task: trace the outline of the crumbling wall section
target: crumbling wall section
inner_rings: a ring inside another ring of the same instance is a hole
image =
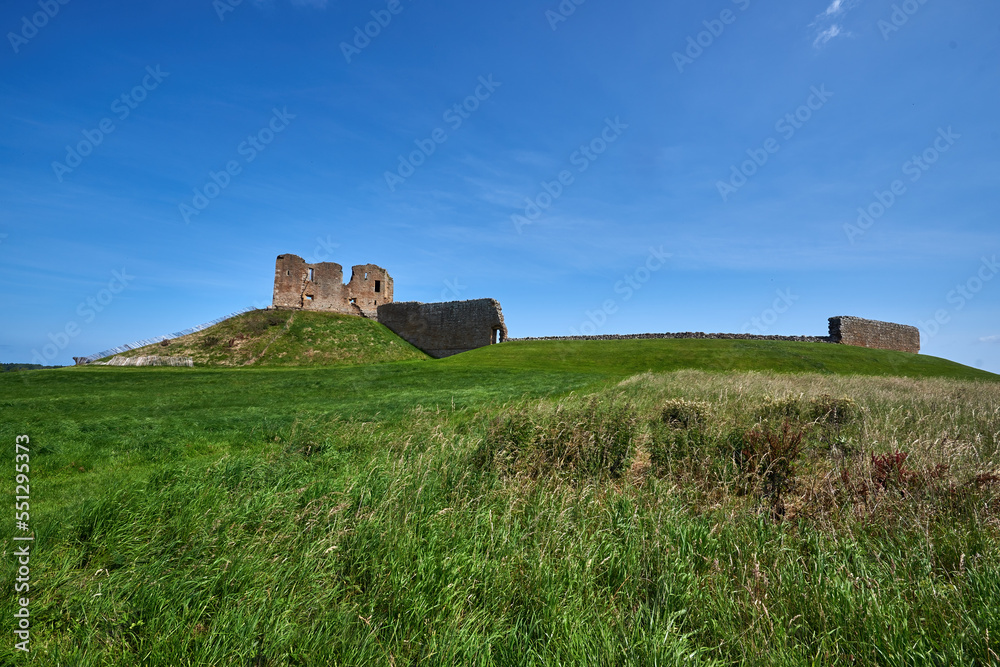
[[[356,305],[366,317],[376,319],[378,306],[393,302],[393,281],[386,270],[374,264],[366,264],[353,266],[351,280],[346,286],[345,293],[349,303]]]
[[[306,265],[303,259],[295,255],[279,255],[276,260],[273,297],[273,306],[281,308],[301,308],[304,289],[304,281],[306,273]]]
[[[419,349],[436,358],[441,358],[507,340],[507,331],[499,302],[493,299],[474,300],[437,303],[405,302],[378,305],[378,321]]]
[[[340,264],[329,262],[310,264],[294,254],[278,255],[276,262],[273,298],[273,305],[278,308],[290,308],[360,315],[372,318],[377,317],[377,307],[393,300],[393,281],[386,270],[374,264],[357,265],[352,268],[351,281],[345,286],[343,279],[343,270]]]
[[[920,334],[916,327],[849,316],[829,317],[829,334],[832,341],[836,343],[878,349],[920,353]]]

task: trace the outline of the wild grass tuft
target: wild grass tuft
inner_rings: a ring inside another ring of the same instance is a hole
[[[565,474],[577,479],[619,477],[628,465],[636,430],[637,419],[629,405],[613,401],[605,402],[595,398],[581,405],[558,403],[553,406],[542,404],[518,405],[504,411],[490,421],[482,442],[473,457],[477,466],[506,476],[523,475],[533,478],[550,474]]]

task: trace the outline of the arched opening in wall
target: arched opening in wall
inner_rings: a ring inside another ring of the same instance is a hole
[[[495,327],[492,332],[491,340],[491,344],[497,344],[502,342],[502,331],[499,327]]]

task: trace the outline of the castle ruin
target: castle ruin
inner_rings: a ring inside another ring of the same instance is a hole
[[[327,262],[311,264],[291,253],[277,256],[272,308],[312,310],[357,315],[378,321],[408,342],[436,359],[509,340],[500,303],[493,299],[482,299],[439,303],[393,302],[393,280],[386,270],[374,264],[353,265],[350,282],[344,284],[341,264]],[[825,337],[758,336],[749,334],[727,334],[681,333],[553,337],[543,338],[549,340],[607,340],[637,338],[725,338],[824,342],[879,349],[920,353],[920,334],[916,327],[847,316],[829,317],[829,335]]]
[[[291,253],[277,256],[272,308],[297,309],[357,315],[378,321],[408,342],[436,359],[507,340],[507,332],[499,302],[492,299],[484,299],[441,303],[393,302],[393,280],[386,270],[374,264],[352,266],[351,280],[344,285],[342,265],[329,262],[311,264]]]
[[[386,270],[373,264],[353,266],[350,282],[344,285],[342,265],[329,262],[308,264],[302,258],[292,254],[277,256],[272,304],[277,308],[291,308],[359,315],[373,319],[377,319],[377,309],[379,305],[393,302],[393,281]]]
[[[482,299],[437,303],[393,302],[393,279],[385,269],[373,264],[354,265],[349,283],[343,283],[343,270],[341,264],[326,262],[311,264],[292,253],[276,256],[272,308],[319,311],[353,315],[376,320],[405,340],[436,359],[507,341],[508,333],[499,302],[493,299]],[[731,339],[830,343],[912,353],[920,352],[920,332],[916,327],[849,316],[829,317],[829,335],[821,337],[738,334],[708,334],[700,332],[596,335],[586,336],[553,336],[515,340],[616,340],[660,338]],[[135,342],[84,357],[73,357],[76,365],[84,365],[102,358],[169,339],[183,337],[250,310],[245,310],[181,332]]]

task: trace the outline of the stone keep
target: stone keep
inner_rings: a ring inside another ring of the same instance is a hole
[[[919,353],[920,347],[920,334],[916,327],[848,316],[829,317],[829,338],[835,343],[879,349]]]
[[[500,305],[495,299],[485,299],[441,303],[393,302],[393,280],[386,270],[374,264],[352,266],[351,280],[344,285],[342,266],[336,263],[307,264],[302,258],[290,253],[276,257],[273,308],[311,310],[356,315],[375,319],[405,340],[434,357],[440,358],[506,340],[507,332]]]
[[[374,264],[357,265],[352,267],[351,280],[345,285],[343,281],[343,270],[340,264],[327,262],[308,265],[302,258],[292,254],[278,255],[276,262],[273,298],[273,307],[313,310],[359,315],[376,319],[378,306],[393,302],[393,280],[386,270]]]
[[[378,320],[402,338],[435,358],[445,357],[507,340],[507,331],[499,302],[493,299],[474,300],[437,303],[399,302],[378,306]]]

